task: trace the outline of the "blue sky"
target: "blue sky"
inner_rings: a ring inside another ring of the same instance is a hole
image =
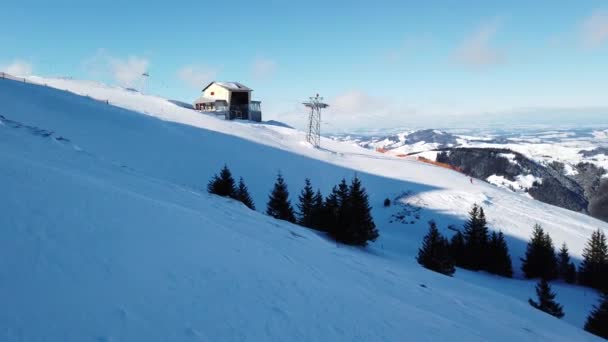
[[[0,65],[4,70],[46,76],[67,76],[137,87],[142,69],[151,73],[146,92],[189,101],[196,97],[204,82],[215,79],[240,81],[255,89],[254,95],[262,102],[265,117],[300,125],[305,114],[298,102],[315,93],[321,93],[332,106],[325,119],[329,130],[408,126],[473,125],[480,118],[502,120],[537,114],[543,123],[558,122],[561,117],[575,115],[583,121],[602,122],[608,115],[608,5],[605,1],[379,1],[180,1],[161,3],[135,0],[107,3],[96,1],[7,1],[3,3],[0,24]]]

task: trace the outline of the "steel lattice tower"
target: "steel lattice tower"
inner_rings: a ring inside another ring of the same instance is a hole
[[[307,107],[310,108],[309,121],[308,119],[307,141],[315,147],[320,147],[321,123],[321,109],[326,108],[330,105],[322,102],[324,97],[320,97],[318,94],[314,97],[309,97],[310,101],[302,103]]]

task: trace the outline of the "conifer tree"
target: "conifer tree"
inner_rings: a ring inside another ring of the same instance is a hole
[[[538,298],[538,303],[529,298],[529,304],[537,309],[545,312],[558,318],[562,318],[564,315],[562,306],[555,301],[555,293],[553,293],[549,284],[546,279],[542,278],[536,286],[536,291]]]
[[[608,339],[608,295],[604,294],[601,299],[601,302],[599,306],[594,306],[593,310],[587,318],[584,329],[589,332],[605,339]]]
[[[566,281],[566,282],[571,284],[576,282],[576,266],[571,262],[570,258],[569,251],[565,242],[562,245],[558,254],[558,265],[557,265],[559,277]]]
[[[474,270],[481,270],[486,268],[487,258],[488,234],[487,224],[484,212],[482,208],[475,204],[469,214],[469,220],[465,223],[463,236],[465,241],[465,250],[464,267]]]
[[[236,189],[235,186],[235,182],[227,165],[225,165],[220,171],[219,175],[215,174],[208,184],[207,189],[209,193],[214,194],[225,197],[229,197],[234,198]]]
[[[335,237],[338,241],[347,242],[347,230],[350,224],[351,215],[350,200],[350,196],[348,186],[345,179],[343,178],[337,187],[337,194],[336,192],[338,206],[337,213],[337,220],[336,233]]]
[[[455,270],[452,258],[449,249],[450,247],[448,241],[439,231],[434,221],[429,221],[429,230],[423,241],[422,246],[419,250],[417,258],[418,263],[428,269],[450,276],[452,276]]]
[[[246,205],[249,209],[254,210],[255,210],[255,206],[242,177],[240,177],[238,185],[235,192],[235,199],[241,202]]]
[[[487,271],[491,273],[511,278],[513,274],[511,258],[508,249],[504,236],[502,232],[492,232],[489,243],[488,250],[488,264]]]
[[[537,224],[534,227],[531,240],[528,243],[525,257],[522,261],[522,270],[524,273],[526,278],[536,278],[540,277],[549,280],[557,278],[557,259],[552,241],[549,235],[545,233],[541,226]]]
[[[318,190],[313,197],[313,214],[312,218],[313,228],[323,231],[326,231],[323,229],[324,211],[324,201],[323,196],[320,190]]]
[[[338,190],[335,185],[332,190],[325,200],[323,205],[322,218],[322,229],[328,232],[331,236],[335,237],[337,234],[339,204],[338,201]]]
[[[359,178],[355,176],[348,189],[347,206],[348,210],[347,214],[341,213],[341,215],[349,215],[342,220],[347,224],[343,243],[355,245],[364,246],[370,241],[375,241],[379,235],[372,217],[367,193]]]
[[[295,216],[293,208],[289,199],[289,193],[286,185],[281,173],[279,173],[273,189],[269,196],[269,200],[267,205],[267,209],[266,213],[270,216],[279,219],[295,223]]]
[[[311,185],[310,179],[306,178],[305,181],[305,185],[301,192],[299,196],[298,211],[298,224],[309,228],[313,227],[314,213],[314,200],[315,194]]]
[[[579,269],[579,282],[584,285],[603,290],[608,290],[608,248],[606,242],[606,235],[599,229],[593,233],[584,250],[583,251],[583,261]]]
[[[454,262],[456,266],[465,267],[465,242],[463,234],[459,230],[452,238],[450,242],[450,253]]]

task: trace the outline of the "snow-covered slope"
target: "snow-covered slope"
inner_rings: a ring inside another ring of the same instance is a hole
[[[165,100],[91,82],[34,79],[52,86],[92,97],[84,97],[42,86],[0,79],[0,189],[0,235],[0,340],[349,340],[452,340],[455,336],[463,340],[596,340],[579,328],[597,297],[592,291],[556,283],[557,298],[564,304],[567,317],[561,321],[532,309],[525,301],[533,294],[533,282],[503,279],[459,270],[453,279],[424,270],[413,260],[428,219],[435,218],[447,234],[447,224],[461,224],[467,210],[475,202],[485,205],[492,227],[506,232],[516,266],[533,223],[542,223],[558,244],[565,240],[575,256],[579,256],[591,231],[607,225],[588,217],[523,198],[485,184],[472,184],[458,173],[409,160],[383,156],[362,148],[324,139],[320,150],[307,145],[301,132],[276,126],[224,121],[185,109]],[[382,238],[366,250],[338,246],[314,232],[252,212],[237,203],[204,194],[205,182],[225,163],[248,183],[257,207],[262,208],[277,171],[281,169],[294,195],[308,176],[322,191],[356,172],[368,190]],[[418,213],[412,225],[395,222],[392,216],[412,207]],[[386,196],[407,204],[384,209],[380,204]]]

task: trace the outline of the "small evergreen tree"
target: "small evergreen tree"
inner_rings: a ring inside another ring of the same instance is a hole
[[[255,206],[247,188],[242,177],[240,177],[238,185],[235,192],[235,199],[241,202],[246,205],[249,209],[254,210],[255,210]]]
[[[526,278],[536,278],[540,277],[549,280],[557,278],[557,259],[552,241],[549,235],[545,233],[541,226],[536,224],[533,231],[531,240],[528,243],[525,257],[522,261],[522,270],[524,273]]]
[[[215,174],[208,184],[207,189],[209,193],[214,194],[225,197],[229,197],[234,198],[236,189],[235,182],[227,165],[225,165],[220,171],[219,175]]]
[[[558,254],[558,265],[557,265],[559,277],[566,281],[566,282],[571,284],[576,282],[576,266],[571,262],[570,258],[569,251],[565,242],[562,245]]]
[[[318,190],[313,197],[312,224],[313,228],[319,230],[324,231],[323,227],[324,213],[324,201],[323,196],[320,190]]]
[[[562,318],[564,315],[562,306],[555,301],[555,293],[553,293],[549,284],[546,279],[542,278],[536,286],[536,291],[538,298],[538,303],[529,298],[529,304],[537,309],[545,312],[558,318]]]
[[[435,221],[429,221],[429,230],[423,241],[422,246],[419,250],[417,258],[418,263],[428,269],[450,276],[454,274],[455,270],[452,258],[450,254],[450,246],[447,239],[438,231]]]
[[[504,236],[502,232],[492,232],[489,243],[488,254],[488,266],[487,271],[491,273],[511,278],[513,274],[511,258],[508,249]]]
[[[273,189],[269,196],[269,200],[267,205],[267,209],[266,213],[270,216],[279,219],[295,223],[295,216],[293,208],[289,199],[289,193],[285,182],[280,172],[279,173]]]
[[[455,265],[462,267],[465,265],[465,242],[463,234],[459,230],[452,238],[450,242],[450,253]]]
[[[345,179],[343,178],[337,187],[337,194],[336,192],[338,206],[337,213],[337,224],[335,228],[335,236],[336,240],[344,242],[348,240],[347,234],[347,230],[350,224],[351,215],[350,200],[350,196],[347,183]]]
[[[299,203],[297,206],[299,211],[298,214],[298,224],[309,228],[313,227],[314,223],[314,200],[315,194],[311,185],[310,179],[306,178],[305,181],[305,185],[301,192],[299,196]]]
[[[608,339],[608,295],[604,294],[601,299],[601,302],[599,306],[594,306],[593,310],[587,318],[584,329],[589,332],[605,339]]]
[[[322,215],[321,213],[322,223],[321,228],[326,231],[332,236],[337,236],[338,227],[338,214],[339,210],[338,195],[338,190],[335,185],[332,190],[325,200],[323,206]]]
[[[583,252],[583,261],[579,269],[579,282],[583,285],[589,286],[597,289],[608,290],[608,248],[606,242],[606,235],[599,229],[593,233]]]
[[[465,250],[464,267],[474,270],[480,270],[488,268],[487,267],[488,228],[484,212],[482,208],[475,204],[469,214],[469,220],[465,223],[463,236],[465,241]]]
[[[355,176],[348,189],[347,206],[347,212],[340,215],[348,215],[340,220],[346,224],[342,242],[354,245],[364,246],[370,241],[375,241],[379,235],[372,217],[367,193],[359,178]]]

